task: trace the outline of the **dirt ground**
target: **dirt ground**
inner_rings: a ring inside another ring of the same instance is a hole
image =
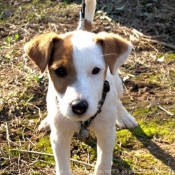
[[[175,174],[175,9],[175,5],[174,0],[136,0],[132,1],[124,0],[97,0],[98,4],[94,21],[93,32],[97,33],[103,31],[110,32],[118,34],[131,41],[133,45],[133,50],[129,58],[119,71],[123,82],[125,92],[122,100],[124,105],[137,120],[139,124],[138,128],[131,130],[119,130],[116,132],[117,138],[114,150],[114,158],[112,174],[130,174],[171,175]],[[45,97],[47,90],[47,73],[41,74],[38,69],[25,55],[22,46],[34,36],[43,33],[54,31],[58,33],[64,33],[76,29],[79,18],[80,1],[58,1],[54,0],[50,1],[34,0],[0,0],[0,87],[1,91],[0,96],[0,174],[7,175],[54,174],[54,160],[52,156],[47,154],[52,154],[50,146],[48,133],[39,133],[37,129],[40,122],[47,114],[46,110]],[[71,160],[73,170],[75,175],[88,174],[92,172],[96,159],[96,140],[92,133],[92,139],[85,144],[73,139],[71,146],[71,157],[76,160],[86,163],[86,165]]]

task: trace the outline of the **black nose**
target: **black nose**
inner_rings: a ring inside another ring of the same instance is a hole
[[[78,100],[77,101],[73,101],[71,104],[72,110],[75,114],[80,115],[84,114],[86,111],[88,107],[88,105],[87,101],[81,100],[83,101]]]

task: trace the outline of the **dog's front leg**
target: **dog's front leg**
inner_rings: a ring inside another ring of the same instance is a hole
[[[66,135],[62,134],[57,135],[58,133],[51,131],[51,143],[54,156],[56,164],[56,175],[71,175],[72,173],[70,166],[70,144],[72,136],[73,135]]]
[[[77,122],[73,122],[65,117],[59,116],[57,118],[57,121],[51,122],[51,136],[50,134],[51,144],[52,148],[56,164],[56,175],[71,175],[72,173],[70,165],[70,145],[73,134],[79,129],[79,126]]]
[[[97,162],[95,168],[94,175],[101,175],[101,174],[105,175],[109,175],[111,174],[111,170],[113,155],[113,149],[115,141],[115,133],[116,129],[115,126],[105,127],[101,126],[101,129],[95,129],[94,131],[97,137]]]

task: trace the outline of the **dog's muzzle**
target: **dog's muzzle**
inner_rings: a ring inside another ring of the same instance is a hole
[[[87,120],[82,122],[81,120],[80,124],[81,122],[81,127],[79,132],[77,136],[79,140],[85,142],[89,136],[89,129],[88,129],[90,125],[92,120],[96,118],[96,117],[101,111],[101,109],[103,105],[106,98],[107,93],[110,91],[110,85],[108,81],[106,80],[105,80],[103,88],[102,98],[100,102],[99,103],[97,112],[94,114],[96,115],[94,115]]]

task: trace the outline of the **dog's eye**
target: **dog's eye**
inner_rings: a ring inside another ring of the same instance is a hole
[[[65,68],[64,67],[60,67],[54,70],[56,75],[59,77],[63,78],[66,77],[67,73]]]
[[[92,70],[92,74],[98,74],[100,72],[100,68],[96,67]]]

